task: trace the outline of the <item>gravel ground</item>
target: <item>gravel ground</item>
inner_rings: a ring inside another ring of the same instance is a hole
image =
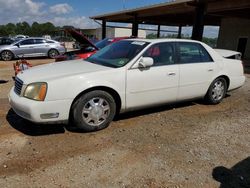
[[[124,114],[119,116],[107,129],[93,133],[85,133],[72,130],[62,125],[35,125],[20,118],[9,108],[7,96],[10,89],[13,84],[12,78],[13,72],[12,62],[0,62],[0,187],[94,187],[150,187],[154,188],[159,187],[177,188],[186,187],[190,188],[237,187],[250,187],[250,139],[249,135],[250,117],[250,75],[246,73],[247,81],[243,87],[230,93],[220,105],[204,105],[200,101],[188,102]],[[35,65],[46,63],[53,61],[45,59],[32,59],[28,61]]]

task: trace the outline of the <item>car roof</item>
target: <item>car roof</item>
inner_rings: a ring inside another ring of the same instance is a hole
[[[202,42],[194,40],[188,39],[183,39],[171,38],[167,38],[151,39],[147,39],[137,38],[134,38],[130,39],[124,39],[127,40],[138,41],[152,43],[167,42],[191,42],[196,43],[200,43]]]
[[[31,39],[46,39],[42,37],[27,37],[29,38],[24,38],[24,40]]]
[[[46,39],[42,37],[28,37],[30,38],[25,38],[18,40],[18,42],[25,41],[23,40],[35,39],[39,39],[51,41],[57,42],[57,41],[50,39]]]

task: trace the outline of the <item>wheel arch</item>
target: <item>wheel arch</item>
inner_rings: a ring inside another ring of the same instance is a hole
[[[214,78],[211,82],[208,88],[207,89],[206,96],[208,92],[210,87],[214,80],[218,79],[219,78],[224,78],[226,81],[227,86],[227,90],[226,91],[228,90],[230,84],[230,80],[228,76],[224,74],[220,75]]]
[[[118,114],[119,113],[121,108],[122,102],[121,98],[117,91],[109,87],[105,86],[94,86],[96,87],[89,88],[79,93],[74,99],[71,105],[70,110],[70,115],[71,117],[72,109],[76,101],[83,95],[89,92],[99,90],[104,91],[110,94],[114,99],[116,103],[116,114]]]
[[[47,52],[47,56],[49,57],[49,53],[51,50],[55,50],[59,53],[57,54],[60,54],[58,49],[54,48],[50,48]]]
[[[226,75],[221,75],[217,77],[214,79],[214,80],[218,78],[224,78],[226,80],[227,86],[227,91],[228,89],[230,84],[230,80],[228,76]]]

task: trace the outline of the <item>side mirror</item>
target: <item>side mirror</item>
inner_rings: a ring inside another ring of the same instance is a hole
[[[20,48],[20,44],[18,43],[14,45],[17,46],[19,48]]]
[[[139,61],[138,67],[140,68],[144,68],[151,67],[154,63],[154,62],[153,58],[149,57],[142,57]]]

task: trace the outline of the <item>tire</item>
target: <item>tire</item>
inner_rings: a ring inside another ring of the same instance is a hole
[[[57,55],[58,57],[59,53],[58,50],[54,49],[50,49],[48,52],[48,57],[54,59]]]
[[[82,95],[74,104],[72,108],[72,112],[73,120],[74,125],[78,127],[78,128],[88,132],[93,131],[97,131],[105,128],[109,126],[110,123],[113,119],[115,115],[116,111],[116,104],[114,98],[108,93],[104,91],[98,90],[96,90]]]
[[[2,54],[0,55],[2,60],[7,61],[9,61],[13,59],[14,58],[14,54],[10,51],[8,50],[6,50],[0,53]]]
[[[225,96],[227,91],[227,83],[225,79],[221,77],[215,79],[211,84],[209,88],[205,97],[206,102],[209,104],[217,104],[221,102]]]

